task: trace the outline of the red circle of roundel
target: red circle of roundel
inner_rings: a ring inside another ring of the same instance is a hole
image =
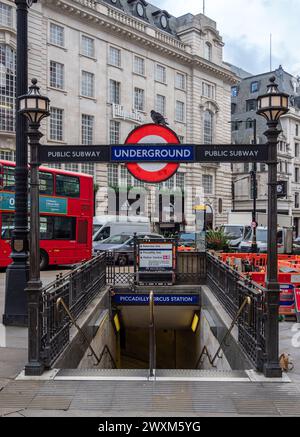
[[[179,167],[179,163],[163,163],[154,165],[153,163],[127,163],[126,166],[128,170],[135,178],[144,182],[153,183],[157,183],[165,181],[175,174]],[[174,131],[167,127],[155,124],[147,124],[138,127],[131,132],[126,139],[125,144],[130,144],[143,143],[143,139],[148,137],[157,137],[157,143],[159,143],[159,137],[163,140],[162,144],[172,143],[173,144],[180,144],[179,138]],[[153,168],[151,170],[151,164]]]

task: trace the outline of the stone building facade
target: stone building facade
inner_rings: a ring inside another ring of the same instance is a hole
[[[232,142],[250,144],[254,138],[254,119],[256,120],[257,140],[261,144],[266,142],[265,132],[267,127],[264,119],[256,114],[256,100],[259,94],[265,93],[270,77],[274,75],[280,91],[290,94],[289,113],[282,117],[280,122],[282,131],[279,138],[278,151],[278,180],[288,182],[288,197],[278,200],[278,213],[293,217],[293,223],[296,235],[300,234],[300,104],[300,78],[291,76],[280,66],[275,71],[242,78],[239,84],[232,87]],[[234,197],[233,206],[234,211],[251,211],[253,203],[251,195],[251,181],[250,172],[252,168],[252,164],[233,164]],[[263,163],[258,165],[257,179],[258,183],[258,195],[257,208],[259,212],[267,212],[267,177],[267,166]]]
[[[44,122],[44,144],[122,144],[133,127],[150,122],[150,111],[154,109],[166,116],[171,128],[175,130],[182,143],[231,143],[230,124],[231,87],[237,83],[237,77],[223,61],[223,43],[214,21],[201,14],[195,16],[188,14],[177,18],[142,0],[39,0],[29,10],[29,77],[37,77],[42,92],[51,99],[51,117]],[[208,216],[216,226],[226,221],[226,215],[231,209],[231,169],[229,164],[203,164],[182,164],[176,176],[161,185],[160,189],[174,194],[183,193],[185,206],[183,218],[178,223],[181,229],[194,230],[193,208],[203,187],[204,201],[208,206]],[[12,97],[14,93],[14,56],[16,45],[16,27],[15,6],[13,1],[0,0],[0,78],[3,82],[0,99],[0,158],[14,159],[14,105]],[[96,203],[96,215],[108,212],[108,196],[107,187],[141,187],[141,183],[130,176],[124,167],[111,164],[69,164],[65,166],[58,164],[68,170],[85,172],[93,174],[98,188]],[[143,187],[149,195],[144,212],[156,223],[165,221],[152,210],[158,187],[147,185]]]

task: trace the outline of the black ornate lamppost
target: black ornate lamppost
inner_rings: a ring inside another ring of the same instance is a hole
[[[270,83],[267,87],[267,93],[258,97],[258,107],[257,114],[263,116],[267,121],[268,130],[263,134],[267,137],[268,143],[268,226],[267,270],[266,293],[266,355],[264,365],[264,373],[266,377],[280,377],[282,373],[279,363],[279,328],[278,315],[280,292],[280,287],[278,281],[278,261],[277,238],[277,150],[278,138],[281,131],[277,129],[280,117],[289,111],[288,106],[289,97],[286,93],[279,93],[278,86],[275,82],[276,78],[273,75],[270,79]]]
[[[29,128],[27,132],[29,139],[30,150],[31,154],[30,163],[30,262],[29,281],[27,286],[28,308],[28,363],[25,368],[25,375],[39,375],[43,373],[43,365],[40,361],[41,327],[42,320],[41,311],[41,297],[42,283],[40,279],[40,227],[39,204],[39,162],[38,155],[40,138],[44,135],[39,131],[41,119],[49,116],[50,99],[40,94],[36,79],[32,79],[32,83],[27,94],[19,98],[20,108],[19,113],[27,118]]]
[[[28,255],[28,151],[26,131],[27,127],[26,119],[19,112],[19,104],[18,97],[26,93],[28,88],[28,10],[32,4],[37,2],[37,0],[15,0],[17,21],[16,93],[16,157],[15,180],[15,204],[14,227],[12,238],[12,252],[11,257],[13,261],[11,265],[7,267],[6,277],[5,300],[5,306],[3,320],[4,325],[19,326],[27,326],[28,319],[27,310],[27,298],[25,290],[29,276]]]

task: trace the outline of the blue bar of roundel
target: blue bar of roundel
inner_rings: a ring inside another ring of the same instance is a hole
[[[194,146],[170,146],[164,145],[160,146],[142,145],[143,144],[135,146],[112,146],[111,151],[111,161],[118,162],[192,162],[195,160],[194,153]]]

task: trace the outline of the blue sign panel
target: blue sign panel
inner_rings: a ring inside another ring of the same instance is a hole
[[[56,214],[67,215],[67,199],[63,198],[52,197],[40,196],[39,203],[40,213],[52,214],[50,213]],[[0,210],[7,211],[15,211],[15,193],[0,192]]]
[[[196,294],[190,295],[185,294],[183,295],[177,295],[161,294],[154,296],[154,301],[155,305],[183,305],[181,306],[193,305],[191,306],[199,305],[199,295],[194,295]],[[117,294],[113,296],[113,303],[121,305],[149,305],[149,295],[143,294]]]
[[[195,159],[194,146],[184,146],[178,145],[170,146],[166,145],[136,144],[138,145],[111,146],[111,161],[114,162],[175,162],[193,162]]]

